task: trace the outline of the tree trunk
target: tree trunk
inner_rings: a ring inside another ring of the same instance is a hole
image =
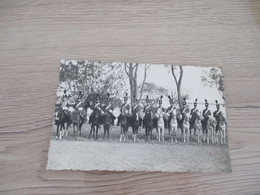
[[[183,107],[182,101],[181,86],[183,74],[183,70],[182,66],[179,65],[180,71],[180,75],[178,81],[174,71],[174,67],[172,64],[171,67],[172,74],[174,78],[176,85],[177,89],[178,103],[181,110]]]

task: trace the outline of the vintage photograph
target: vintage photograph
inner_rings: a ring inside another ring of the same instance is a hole
[[[218,67],[204,67],[185,65],[129,63],[125,62],[108,62],[84,60],[61,60],[56,102],[53,115],[52,133],[48,157],[47,169],[56,170],[78,170],[87,171],[96,170],[119,171],[152,171],[175,172],[208,172],[212,173],[231,172],[228,144],[228,122],[226,118],[226,107],[224,89],[224,81],[222,69]]]

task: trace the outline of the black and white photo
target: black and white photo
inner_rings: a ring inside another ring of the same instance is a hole
[[[226,106],[224,88],[224,78],[221,68],[213,66],[203,67],[187,65],[165,64],[151,64],[120,62],[108,62],[84,60],[61,60],[60,75],[57,92],[57,97],[53,117],[52,133],[49,151],[47,169],[56,170],[80,170],[87,171],[96,170],[119,171],[151,171],[184,172],[231,172],[228,144],[228,123],[226,115]]]

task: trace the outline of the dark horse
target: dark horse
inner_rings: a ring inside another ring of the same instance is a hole
[[[120,141],[121,142],[123,138],[124,142],[126,139],[126,132],[127,132],[130,120],[130,117],[126,115],[120,114],[118,117],[118,127],[120,123],[121,130]]]
[[[66,114],[64,110],[60,107],[62,106],[58,106],[55,110],[54,116],[55,120],[55,124],[57,127],[56,138],[57,138],[61,139],[63,135],[62,130],[68,129],[68,128],[72,123],[72,122],[68,114]],[[67,125],[66,129],[65,127],[65,122]],[[67,132],[66,130],[66,134],[67,136]]]
[[[134,141],[137,141],[137,137],[139,126],[141,126],[142,122],[142,120],[139,116],[138,113],[133,113],[130,120],[130,125],[132,126],[133,132],[133,137]]]
[[[57,138],[61,139],[62,137],[61,131],[62,127],[62,120],[63,116],[62,116],[64,113],[61,108],[60,106],[58,107],[56,107],[54,114],[55,124],[57,128],[56,129],[56,140]]]
[[[98,130],[102,122],[101,120],[102,118],[101,119],[101,114],[100,110],[96,109],[94,109],[92,114],[91,115],[89,119],[89,124],[91,124],[91,128],[90,133],[88,138],[90,138],[92,133],[93,133],[93,138],[97,139],[98,137]]]
[[[107,139],[109,139],[109,133],[111,126],[112,125],[114,124],[115,116],[111,113],[109,111],[105,111],[107,112],[102,116],[102,122],[104,129],[104,134],[103,138],[104,140],[107,133]]]
[[[152,114],[152,112],[147,112],[149,113],[146,113],[143,119],[143,126],[145,129],[146,140],[151,140],[152,136],[152,131],[154,127],[154,118]]]

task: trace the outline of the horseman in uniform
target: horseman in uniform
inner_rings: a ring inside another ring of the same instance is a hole
[[[90,115],[89,120],[89,124],[91,124],[93,115],[94,115],[94,110],[100,112],[101,112],[102,109],[101,108],[100,98],[98,95],[96,98],[96,102],[94,106],[91,106],[91,108],[93,111]]]
[[[170,96],[168,96],[170,105],[167,109],[167,112],[166,110],[167,115],[171,116],[169,115],[175,110],[176,112],[176,105],[175,107],[174,102]]]
[[[120,116],[119,114],[118,119],[117,126],[119,126],[120,121],[121,117],[129,115],[130,111],[130,105],[127,103],[128,99],[128,95],[127,92],[124,98],[124,102],[121,106],[120,111]]]
[[[144,116],[144,121],[145,123],[145,118],[146,120],[148,114],[152,113],[152,107],[150,103],[150,101],[148,95],[146,97],[146,104],[143,110]]]
[[[195,99],[194,106],[191,110],[190,115],[191,119],[190,117],[190,130],[193,129],[193,126],[195,122],[196,118],[196,112],[198,111],[197,106],[197,99]]]
[[[216,132],[219,130],[221,130],[220,124],[221,120],[224,121],[225,125],[226,123],[226,121],[221,110],[220,109],[220,105],[219,105],[217,100],[215,100],[216,104],[216,106],[217,110],[215,111],[214,111],[213,115],[215,118],[217,122],[216,128]]]
[[[209,105],[207,101],[207,99],[205,99],[205,109],[203,111],[202,115],[203,119],[202,122],[202,126],[203,132],[205,132],[210,115],[211,117],[211,112],[208,108],[208,104]]]
[[[182,115],[186,113],[188,108],[187,107],[186,98],[183,98],[183,108],[181,109],[181,113]]]
[[[150,136],[148,136],[150,129],[149,131],[149,126],[150,128],[153,128],[153,118],[152,113],[153,109],[150,102],[149,97],[147,94],[146,99],[146,104],[143,110],[144,115],[143,120],[143,128],[145,128],[145,131],[147,139],[150,139]],[[149,116],[150,118],[150,123],[152,123],[152,127],[151,126],[149,123]]]
[[[111,119],[111,125],[114,125],[114,121],[116,117],[114,116],[113,112],[114,108],[111,103],[111,100],[109,92],[107,95],[107,102],[103,108],[104,115],[110,114],[111,116],[112,121]]]
[[[137,121],[139,121],[139,123],[141,123],[140,108],[140,107],[137,102],[137,100],[134,95],[133,100],[133,102],[134,104],[132,108],[132,116],[135,116]]]

